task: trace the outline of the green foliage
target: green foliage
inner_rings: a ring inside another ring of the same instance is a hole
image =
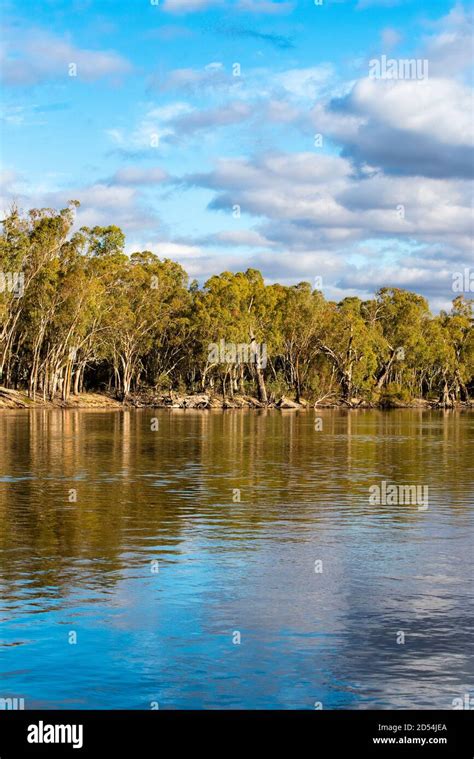
[[[395,401],[404,402],[409,402],[412,398],[409,389],[396,382],[391,382],[386,385],[380,396],[380,402],[383,404],[389,404]]]
[[[423,296],[396,288],[382,288],[371,301],[349,296],[339,303],[329,302],[306,281],[294,286],[266,285],[258,270],[214,275],[200,288],[195,279],[189,285],[187,274],[179,264],[144,250],[126,256],[124,235],[118,226],[73,229],[76,201],[63,210],[33,209],[24,217],[14,207],[6,216],[0,238],[0,270],[3,286],[0,292],[0,382],[7,387],[27,387],[32,398],[39,392],[46,398],[106,387],[120,398],[142,388],[184,391],[218,390],[226,394],[258,392],[260,399],[290,395],[312,401],[324,399],[352,402],[354,398],[383,403],[404,402],[417,397],[441,400],[445,405],[468,399],[473,387],[474,363],[473,302],[457,296],[450,312],[433,317]],[[222,341],[229,345],[265,346],[265,359],[234,361],[231,352],[217,360],[209,347]],[[11,287],[15,276],[22,287]]]

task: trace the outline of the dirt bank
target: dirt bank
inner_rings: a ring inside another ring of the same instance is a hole
[[[298,403],[286,397],[274,400],[265,406],[254,397],[243,395],[236,395],[232,398],[224,399],[220,396],[207,394],[180,395],[175,393],[160,394],[150,391],[130,395],[128,399],[123,403],[108,395],[100,393],[83,393],[76,396],[72,395],[66,402],[60,398],[44,401],[40,396],[33,400],[23,391],[18,391],[0,387],[0,409],[55,408],[90,408],[161,408],[184,409],[211,409],[274,408],[284,410],[301,410],[311,408],[369,409],[374,408],[414,408],[425,409],[440,408],[439,402],[416,399],[410,402],[391,401],[389,405],[385,403],[375,404],[356,398],[346,401],[312,403],[302,400]],[[456,404],[457,409],[474,409],[474,401]]]
[[[66,402],[59,398],[52,401],[44,401],[42,397],[38,397],[34,400],[28,397],[27,393],[0,387],[0,409],[50,408],[122,408],[123,404],[114,399],[102,394],[96,393],[84,393],[77,396],[73,396]]]

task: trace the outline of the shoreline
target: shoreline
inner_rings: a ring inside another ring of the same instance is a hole
[[[164,395],[148,393],[132,394],[124,403],[104,393],[90,392],[72,395],[65,401],[59,397],[53,400],[31,399],[26,392],[0,387],[0,410],[43,409],[120,409],[141,408],[205,410],[260,409],[291,410],[329,409],[352,410],[382,410],[405,409],[438,410],[474,410],[474,400],[456,403],[452,406],[447,407],[436,401],[429,401],[425,399],[416,399],[406,402],[394,400],[389,403],[374,403],[355,398],[351,402],[338,400],[333,402],[322,401],[310,402],[302,399],[299,403],[284,396],[277,401],[264,404],[252,396],[240,395],[225,399],[221,396],[203,393],[199,394],[180,395],[173,393]]]

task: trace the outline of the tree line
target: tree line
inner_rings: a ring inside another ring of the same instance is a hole
[[[297,400],[350,402],[354,397],[376,403],[424,397],[449,407],[458,401],[467,401],[474,386],[473,302],[460,295],[453,300],[451,311],[432,315],[425,297],[406,290],[383,287],[369,300],[348,296],[338,303],[329,301],[306,281],[293,286],[266,283],[255,268],[239,273],[224,272],[211,278],[201,287],[189,278],[180,264],[146,251],[124,254],[125,236],[118,226],[74,229],[77,201],[62,209],[34,209],[23,215],[13,206],[3,220],[0,241],[0,386],[27,390],[30,398],[52,399],[91,390],[111,393],[122,400],[149,387],[157,391],[215,392],[231,398],[236,394],[256,394],[262,403],[290,394]],[[235,345],[249,345],[247,360],[236,359]]]

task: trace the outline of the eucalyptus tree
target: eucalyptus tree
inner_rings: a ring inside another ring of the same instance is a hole
[[[58,211],[51,209],[32,209],[26,217],[21,215],[16,207],[12,208],[3,221],[3,229],[0,238],[0,271],[2,279],[0,290],[0,378],[2,382],[9,384],[11,369],[10,363],[16,344],[23,343],[23,335],[19,334],[18,327],[25,311],[26,305],[31,302],[30,295],[34,287],[39,297],[43,286],[47,289],[55,286],[50,280],[54,275],[55,264],[70,231],[74,220],[74,208],[78,203],[72,203],[69,207]],[[15,350],[15,359],[19,353]]]
[[[397,288],[381,288],[371,300],[349,297],[335,304],[304,282],[291,286],[265,283],[259,270],[213,275],[201,289],[196,281],[189,285],[187,274],[179,264],[146,251],[126,255],[124,232],[116,225],[74,228],[76,201],[62,209],[34,209],[23,215],[14,207],[5,215],[0,236],[0,385],[27,389],[32,397],[68,399],[70,393],[78,393],[84,389],[109,390],[124,398],[140,388],[197,390],[198,386],[222,391],[223,395],[256,391],[261,402],[287,391],[297,398],[338,397],[349,404],[355,395],[374,402],[395,396],[404,399],[427,396],[448,406],[459,400],[468,400],[473,391],[474,357],[473,302],[459,295],[450,310],[433,317],[425,297]]]
[[[336,373],[341,391],[342,400],[350,402],[353,395],[363,392],[370,396],[373,390],[374,382],[374,376],[377,364],[377,353],[380,343],[380,336],[369,321],[365,317],[364,303],[358,297],[349,297],[337,304],[329,303],[330,312],[327,322],[326,332],[320,341],[320,348],[332,363]]]

